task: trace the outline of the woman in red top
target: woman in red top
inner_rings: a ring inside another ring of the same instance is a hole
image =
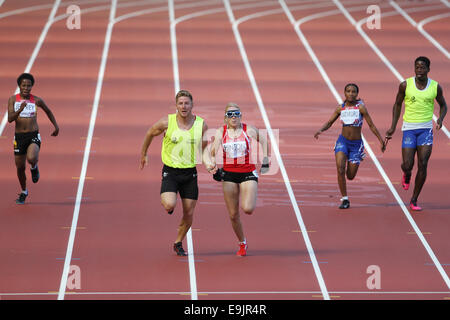
[[[269,168],[267,141],[265,136],[260,134],[259,129],[241,122],[241,118],[242,114],[238,105],[234,103],[230,103],[226,106],[224,119],[225,125],[217,130],[214,139],[211,150],[211,158],[213,169],[209,172],[214,174],[214,179],[222,182],[224,197],[233,229],[239,241],[239,250],[236,255],[242,256],[246,256],[247,244],[239,214],[239,202],[240,200],[242,210],[247,214],[252,214],[256,206],[257,194],[258,175],[255,164],[252,158],[256,158],[256,150],[252,150],[252,139],[259,142],[263,149],[263,160],[260,173],[266,173]],[[216,164],[216,155],[220,145],[222,146],[223,158],[223,168],[218,168]]]

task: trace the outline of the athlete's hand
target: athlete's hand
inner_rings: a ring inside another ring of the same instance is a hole
[[[20,115],[20,114],[24,109],[27,105],[27,101],[23,101],[20,106],[18,110],[17,111],[18,114]]]
[[[319,135],[323,132],[319,130],[320,131],[318,131],[314,134],[314,138],[317,139],[318,139]]]
[[[267,173],[269,170],[269,161],[268,157],[264,157],[262,163],[260,170],[260,173],[263,174]]]
[[[218,168],[216,164],[209,164],[211,165],[207,165],[206,168],[208,172],[214,175],[217,172]]]
[[[388,140],[386,138],[384,142],[383,140],[381,143],[381,151],[384,153],[386,149]]]
[[[52,134],[50,135],[53,136],[58,136],[59,132],[59,127],[55,127],[55,128]]]
[[[437,131],[441,129],[442,127],[442,119],[438,119],[436,122],[436,129]]]
[[[394,134],[395,130],[396,129],[391,128],[390,129],[386,131],[386,139],[389,139],[387,140],[391,139],[393,134]]]
[[[140,168],[141,170],[146,166],[148,165],[148,157],[146,154],[145,156],[141,156],[140,163]]]

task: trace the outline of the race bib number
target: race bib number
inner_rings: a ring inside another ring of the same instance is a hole
[[[225,143],[223,147],[226,154],[228,158],[237,158],[244,157],[246,154],[246,150],[247,146],[245,141],[238,141],[234,142],[231,142]]]
[[[353,124],[358,123],[360,115],[360,113],[359,109],[345,109],[341,111],[341,116],[340,114],[341,121],[345,124],[349,125]]]
[[[19,115],[19,117],[27,118],[34,117],[36,114],[36,104],[34,103],[28,102],[26,106],[23,110]],[[23,101],[19,102],[15,102],[14,109],[16,112],[20,109],[20,106]]]

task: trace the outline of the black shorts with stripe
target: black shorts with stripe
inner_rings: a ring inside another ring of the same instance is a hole
[[[252,180],[258,182],[258,174],[256,170],[249,172],[235,172],[227,171],[223,170],[222,180],[224,181],[233,182],[239,184],[243,182]]]
[[[197,172],[196,168],[174,168],[164,165],[162,171],[162,177],[161,188],[160,193],[168,192],[172,192],[179,193],[182,199],[189,199],[198,200],[198,191]]]
[[[40,135],[38,131],[32,131],[34,132],[16,133],[15,132],[14,141],[14,154],[17,155],[25,155],[27,152],[28,148],[32,143],[36,144],[40,149],[41,145],[41,142]]]

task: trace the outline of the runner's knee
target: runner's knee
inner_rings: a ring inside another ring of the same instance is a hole
[[[245,204],[243,204],[242,207],[243,212],[246,214],[251,215],[253,213],[254,209],[255,209],[253,205]]]

